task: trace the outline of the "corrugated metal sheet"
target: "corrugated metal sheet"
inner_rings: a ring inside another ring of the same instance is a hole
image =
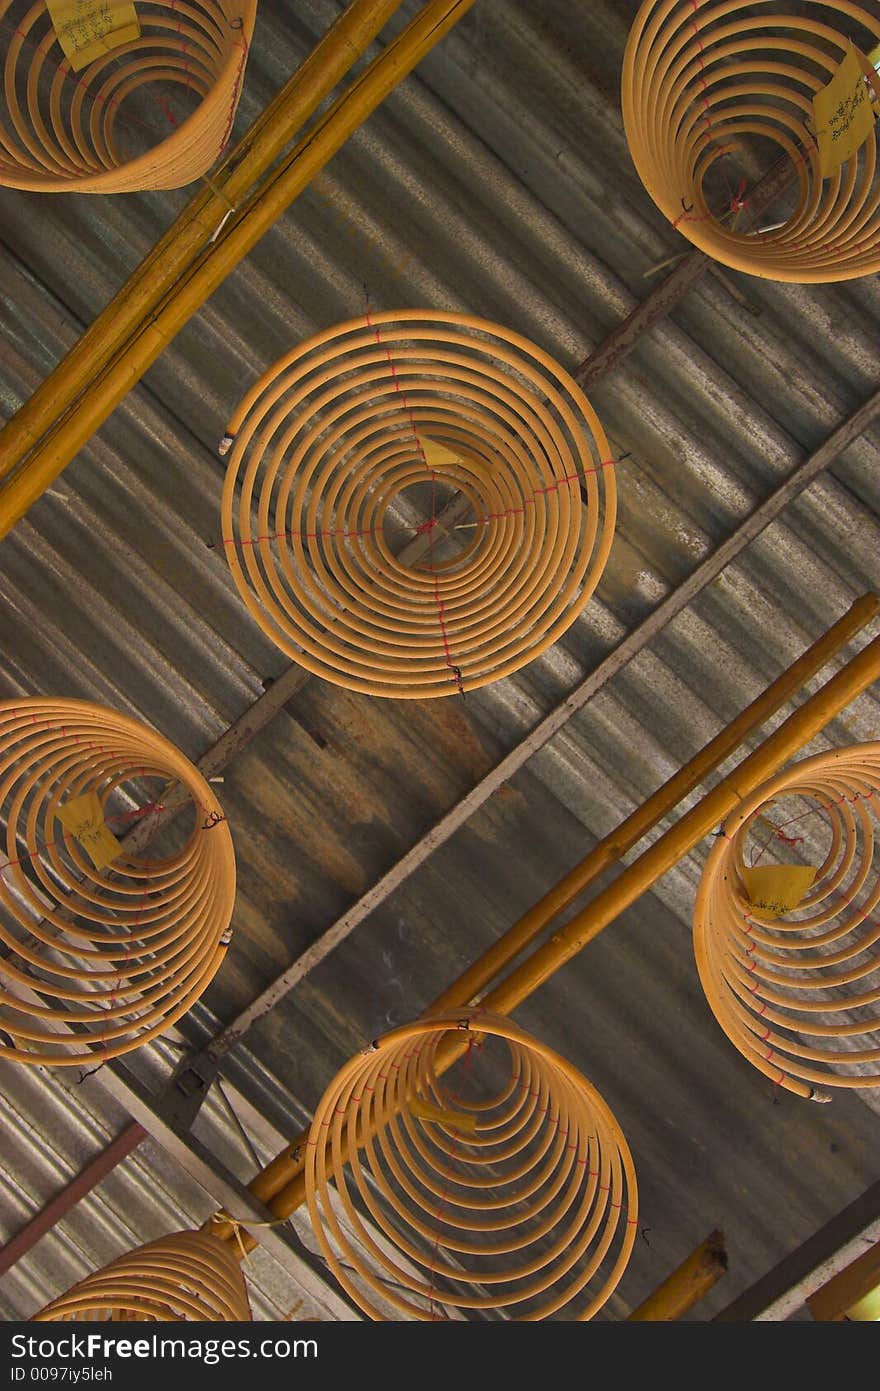
[[[94,698],[147,719],[195,759],[285,665],[248,617],[216,548],[221,465],[215,445],[244,387],[300,337],[364,309],[420,304],[484,314],[529,335],[573,369],[656,283],[653,268],[688,245],[667,226],[641,186],[626,152],[616,93],[626,33],[637,3],[479,0],[472,11],[377,112],[180,335],[50,491],[0,545],[0,695],[56,693]],[[372,701],[313,680],[226,771],[222,799],[233,829],[240,882],[230,960],[185,1028],[195,1038],[237,1013],[658,604],[876,386],[880,291],[875,277],[839,286],[785,286],[709,273],[590,396],[616,447],[633,453],[620,470],[621,515],[610,563],[595,598],[559,644],[520,674],[460,701]],[[880,430],[858,440],[713,584],[250,1035],[227,1071],[280,1133],[295,1134],[338,1065],[369,1036],[415,1015],[484,947],[843,612],[858,593],[880,589]],[[876,1175],[880,1120],[862,1098],[840,1094],[828,1108],[776,1097],[727,1044],[705,1006],[693,966],[689,920],[704,850],[701,846],[520,1010],[517,1019],[585,1070],[620,1119],[638,1165],[644,1230],[608,1317],[623,1317],[717,1224],[727,1233],[730,1273],[690,1317],[708,1318],[864,1189]],[[8,417],[67,349],[182,206],[186,192],[113,198],[0,193],[0,300],[4,325],[0,404]],[[209,1211],[210,1204],[154,1146],[145,1146],[3,1282],[5,1316],[25,1316],[93,1262]],[[6,1106],[28,1120],[13,1128],[10,1233],[123,1117],[79,1114],[75,1086],[41,1075],[9,1079]],[[342,7],[325,0],[291,6],[262,0],[237,130],[261,108]],[[876,686],[804,751],[880,736]],[[278,1316],[291,1291],[276,1270],[259,1288],[259,1316]],[[147,1196],[154,1171],[162,1182],[161,1206]]]
[[[87,1196],[79,1201],[0,1281],[0,1312],[4,1320],[26,1318],[86,1275],[137,1246],[175,1231],[195,1228],[206,1222],[217,1205],[149,1136]],[[123,1109],[81,1073],[27,1069],[4,1063],[1,1068],[0,1111],[4,1140],[0,1169],[3,1185],[3,1236],[5,1240],[20,1228],[91,1161],[129,1121]],[[253,1317],[262,1320],[286,1319],[293,1310],[298,1318],[326,1318],[326,1311],[300,1289],[295,1280],[259,1247],[249,1256],[245,1269]],[[246,1180],[256,1169],[216,1091],[201,1126],[219,1157]],[[259,1133],[250,1137],[262,1164],[271,1156]]]

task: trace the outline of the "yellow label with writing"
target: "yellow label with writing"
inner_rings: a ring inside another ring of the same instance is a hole
[[[73,69],[79,71],[93,61],[123,44],[139,38],[141,32],[138,17],[133,3],[128,0],[45,0],[51,20],[60,44]]]
[[[868,61],[851,46],[829,83],[813,96],[813,114],[818,143],[820,172],[823,178],[828,177],[845,161],[853,156],[860,147],[872,135],[875,117],[870,100],[871,92],[865,81],[864,67]]]
[[[750,903],[766,918],[773,919],[797,908],[806,896],[813,884],[817,871],[817,867],[796,865],[768,865],[751,867],[742,866],[740,871]]]
[[[122,853],[123,847],[106,825],[100,801],[95,792],[89,792],[69,800],[58,809],[58,816],[66,830],[80,843],[91,859],[96,869],[103,869],[111,863]]]
[[[453,1129],[471,1132],[476,1130],[477,1121],[475,1115],[448,1110],[421,1099],[417,1099],[411,1102],[409,1109],[411,1114],[417,1118],[438,1123]]]

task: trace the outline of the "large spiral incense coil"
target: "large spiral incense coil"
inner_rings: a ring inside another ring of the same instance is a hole
[[[603,1306],[621,1278],[631,1252],[637,1224],[637,1195],[634,1169],[626,1141],[603,1099],[573,1066],[505,1018],[475,1011],[429,1017],[389,1032],[351,1060],[328,1087],[316,1111],[308,1139],[305,1175],[309,1213],[324,1255],[341,1285],[372,1319],[385,1320],[380,1303],[420,1321],[447,1318],[452,1310],[502,1310],[517,1322],[550,1318],[589,1319]],[[464,1055],[440,1081],[442,1052],[457,1042]],[[368,1227],[354,1201],[358,1199],[369,1218]]]
[[[782,0],[645,0],[633,24],[626,48],[622,80],[622,111],[630,153],[647,191],[672,224],[710,257],[750,274],[784,282],[830,282],[865,276],[880,269],[880,182],[876,177],[876,132],[830,176],[822,177],[812,101],[815,94],[828,85],[853,42],[861,70],[880,100],[880,81],[865,56],[880,40],[880,7],[874,2],[804,0],[793,15]],[[747,206],[750,183],[731,172],[744,151],[763,162],[765,141],[774,151],[765,172],[777,161],[789,162],[796,193],[781,225],[766,217],[767,229],[737,230],[737,213]]]
[[[724,824],[706,863],[695,904],[694,937],[697,966],[709,1006],[729,1039],[749,1061],[776,1084],[803,1097],[828,1100],[816,1087],[866,1088],[880,1086],[880,913],[880,877],[877,860],[880,807],[880,743],[869,743],[811,757],[791,766],[745,798]],[[793,863],[815,867],[815,877],[804,895],[780,904],[749,890],[750,859],[760,862],[770,847]],[[747,838],[756,849],[747,854]]]
[[[161,1034],[201,996],[225,957],[235,892],[235,864],[230,832],[211,788],[187,758],[154,730],[113,710],[78,700],[33,698],[0,703],[0,1010],[0,1057],[31,1064],[73,1065],[118,1056]],[[182,849],[139,854],[125,848],[124,837],[144,814],[162,808],[143,790],[174,785],[173,804],[181,803]]]
[[[223,545],[239,592],[254,618],[282,651],[313,673],[356,691],[378,696],[429,697],[469,691],[516,671],[551,645],[583,610],[607,563],[616,513],[616,482],[605,436],[591,407],[572,377],[535,344],[501,326],[458,313],[403,309],[359,317],[317,334],[274,364],[241,402],[220,449],[232,449],[222,500]],[[385,533],[390,511],[419,483],[431,493],[416,532],[427,533],[427,554],[410,565],[395,557]],[[444,554],[437,519],[443,487],[464,495],[472,516],[452,533],[461,543],[452,555]]]
[[[181,187],[202,176],[215,162],[228,141],[239,99],[256,13],[256,0],[135,0],[141,35],[107,51],[76,72],[61,47],[44,0],[0,0],[0,31],[4,50],[5,109],[0,116],[0,184],[42,192],[114,193]],[[173,110],[175,94],[183,92],[188,104],[199,102],[187,116]]]
[[[118,1258],[99,1271],[88,1276],[31,1317],[33,1321],[101,1321],[109,1319],[150,1322],[215,1321],[234,1322],[252,1320],[247,1291],[241,1268],[230,1245],[198,1231],[182,1231],[154,1241]]]

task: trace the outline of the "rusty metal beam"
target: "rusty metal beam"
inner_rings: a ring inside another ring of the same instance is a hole
[[[0,1275],[4,1274],[35,1245],[37,1241],[57,1224],[67,1212],[97,1185],[125,1158],[134,1150],[147,1135],[147,1130],[135,1121],[127,1126],[24,1226],[0,1248]]]
[[[673,309],[706,272],[715,268],[717,263],[695,247],[685,254],[670,274],[642,301],[638,303],[621,323],[574,373],[575,380],[587,391],[600,379],[617,368],[637,345],[640,338]],[[793,167],[787,158],[779,161],[755,186],[749,196],[746,215],[740,224],[740,230],[746,231],[756,226],[765,211],[793,181]]]

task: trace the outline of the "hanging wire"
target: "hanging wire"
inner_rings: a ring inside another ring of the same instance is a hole
[[[221,1080],[218,1076],[216,1083],[218,1091],[224,1103],[226,1109],[238,1132],[244,1147],[254,1164],[256,1170],[260,1171],[262,1167],[262,1162],[251,1140],[231,1103]]]

